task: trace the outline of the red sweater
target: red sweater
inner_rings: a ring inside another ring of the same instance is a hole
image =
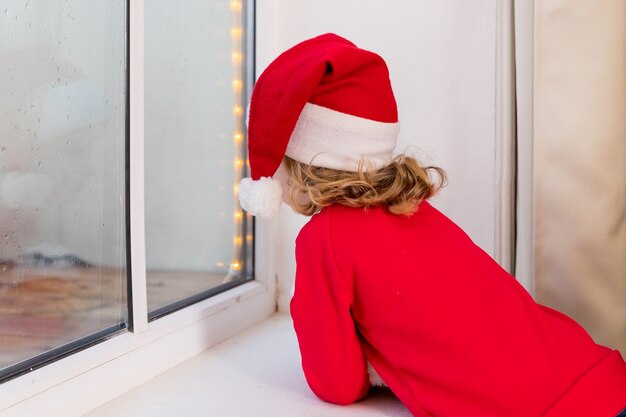
[[[410,217],[390,214],[384,207],[365,210],[332,205],[313,216],[301,231],[296,241],[297,274],[291,312],[300,348],[304,373],[310,387],[321,400],[346,405],[365,397],[370,387],[366,366],[367,358],[389,387],[415,416],[458,417],[615,417],[626,404],[626,366],[619,352],[596,344],[581,326],[565,315],[535,302],[520,284],[472,241],[461,229],[427,202],[422,202],[419,211]]]

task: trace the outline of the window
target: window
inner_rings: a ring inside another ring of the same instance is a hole
[[[0,235],[2,239],[0,249],[0,379],[10,377],[125,328],[128,322],[125,241],[125,205],[126,77],[125,2],[120,0],[106,1],[89,0],[81,2],[51,1],[35,5],[14,1],[5,5],[0,26],[0,74]]]
[[[244,56],[245,36],[240,2],[195,0],[185,3],[185,7],[168,0],[153,0],[145,4],[145,199],[147,285],[148,307],[152,319],[192,301],[238,284],[251,276],[250,263],[245,261],[250,252],[251,236],[250,220],[239,208],[234,187],[242,177],[244,167],[244,93],[247,87]]]
[[[260,223],[253,243],[251,220],[236,206],[236,185],[245,168],[245,106],[252,79],[252,46],[253,0],[220,0],[187,2],[183,11],[166,2],[122,1],[83,0],[79,1],[52,0],[44,4],[10,0],[0,14],[0,102],[0,238],[0,356],[0,410],[25,415],[44,406],[54,416],[47,395],[72,395],[76,415],[100,404],[265,317],[275,309],[273,271],[265,260],[257,265],[252,279],[252,243],[258,248],[270,239],[268,224]],[[106,390],[93,391],[93,378],[113,381]]]

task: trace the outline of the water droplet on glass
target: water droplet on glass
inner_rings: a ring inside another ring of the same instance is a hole
[[[5,9],[5,15],[8,15],[9,14],[9,10],[7,9]]]
[[[74,214],[74,218],[76,219],[78,215],[78,214],[76,211]]]
[[[1,148],[0,146],[0,151],[2,151],[2,152],[6,151],[6,146],[2,146]]]
[[[42,166],[42,162],[40,160],[38,163],[39,168],[40,167]]]

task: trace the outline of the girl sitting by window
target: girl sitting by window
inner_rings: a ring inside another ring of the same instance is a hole
[[[423,167],[409,155],[392,156],[399,127],[396,104],[384,59],[336,35],[327,34],[300,43],[279,56],[261,75],[252,94],[249,117],[249,157],[252,178],[242,180],[239,189],[242,207],[254,215],[272,216],[284,197],[296,211],[312,217],[295,240],[297,271],[291,313],[299,344],[305,377],[313,392],[322,400],[345,405],[366,397],[376,373],[415,416],[456,417],[615,417],[626,405],[626,365],[618,351],[596,344],[582,327],[565,315],[535,302],[523,287],[478,246],[456,225],[427,201],[443,184],[446,175],[437,167]],[[368,374],[368,362],[376,372]]]

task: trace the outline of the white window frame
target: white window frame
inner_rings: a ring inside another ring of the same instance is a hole
[[[80,416],[175,366],[217,343],[266,318],[276,310],[276,283],[272,247],[269,243],[276,238],[275,223],[257,219],[255,226],[255,279],[156,320],[148,322],[145,263],[144,174],[144,0],[129,0],[130,112],[130,231],[132,287],[132,329],[93,346],[6,382],[0,385],[0,417],[39,416],[44,409],[47,417],[63,417]],[[252,23],[254,7],[247,7],[247,21]],[[253,0],[245,0],[248,6],[253,6]],[[247,38],[251,43],[254,38],[251,32]]]

